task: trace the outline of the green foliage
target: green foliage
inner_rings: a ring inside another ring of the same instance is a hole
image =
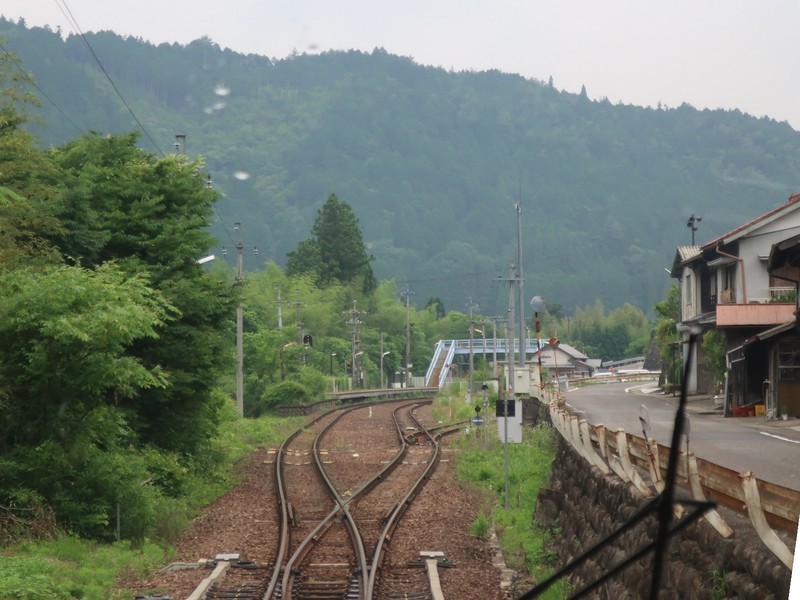
[[[467,482],[490,493],[492,498],[491,520],[500,540],[506,562],[513,568],[523,569],[538,579],[545,577],[554,567],[554,556],[548,549],[548,532],[536,526],[532,518],[539,490],[549,481],[551,463],[554,457],[557,435],[551,427],[539,426],[531,430],[524,430],[523,444],[512,444],[508,445],[509,505],[505,508],[504,453],[503,445],[493,438],[488,449],[484,448],[482,439],[467,437],[462,438],[462,447],[458,454],[456,469],[460,481]],[[545,593],[546,598],[563,598],[568,587],[565,581]],[[482,512],[473,524],[473,530],[483,530]]]
[[[724,381],[726,369],[726,352],[725,339],[721,332],[717,329],[712,329],[704,333],[701,343],[701,348],[703,352],[704,362],[704,367],[712,374],[714,385],[714,390],[721,389]]]
[[[709,580],[712,600],[722,600],[725,598],[729,597],[729,592],[727,583],[725,578],[726,572],[715,565],[709,577]]]
[[[0,344],[4,349],[0,361],[0,390],[8,395],[6,417],[0,425],[0,452],[22,445],[34,447],[55,435],[64,444],[85,432],[84,418],[94,409],[111,402],[120,402],[133,397],[143,389],[166,386],[165,373],[157,365],[150,368],[125,352],[135,340],[156,336],[155,329],[170,315],[170,307],[159,294],[148,288],[143,277],[128,277],[112,264],[93,271],[72,267],[56,267],[32,272],[20,269],[0,274],[0,285],[5,291],[5,300],[0,307]]]
[[[218,423],[219,403],[211,391],[221,370],[232,361],[226,350],[230,341],[222,333],[231,323],[236,297],[231,285],[205,271],[195,262],[213,246],[213,238],[208,231],[217,193],[206,188],[201,163],[173,155],[160,159],[138,148],[135,134],[116,136],[82,136],[51,153],[62,177],[64,190],[56,215],[64,226],[63,234],[51,236],[51,241],[64,253],[88,268],[95,268],[114,260],[127,274],[145,277],[175,309],[150,339],[139,339],[130,349],[131,358],[151,368],[161,370],[169,377],[169,386],[150,387],[133,398],[127,396],[125,406],[136,415],[131,424],[144,441],[172,450],[191,453],[203,449]]]
[[[357,282],[363,294],[370,294],[377,286],[370,262],[375,259],[367,254],[358,221],[352,209],[348,203],[339,199],[335,194],[330,194],[327,200],[319,211],[312,229],[312,237],[300,242],[297,249],[287,254],[287,276],[311,273],[320,285],[326,286],[336,282],[347,284]]]
[[[593,305],[576,309],[572,317],[564,316],[562,308],[559,304],[555,305],[553,311],[549,311],[549,302],[545,307],[545,312],[541,319],[541,335],[546,338],[553,336],[593,357],[598,357],[605,361],[643,355],[649,343],[650,333],[650,324],[644,313],[639,309],[628,303],[607,313],[602,301],[598,298]]]
[[[470,527],[470,534],[480,538],[486,538],[489,536],[492,526],[491,522],[482,511],[471,524]]]
[[[425,306],[426,309],[433,308],[435,315],[437,319],[441,319],[446,316],[446,312],[443,301],[438,297],[434,297],[429,299]]]
[[[270,410],[283,405],[299,405],[312,402],[315,399],[310,390],[297,381],[284,381],[271,386],[266,389],[261,399],[260,403],[253,407],[253,415],[263,414],[266,410]]]
[[[656,304],[655,308],[657,316],[653,330],[653,337],[660,350],[662,365],[662,378],[664,384],[673,386],[677,385],[681,377],[681,362],[679,346],[681,339],[676,327],[680,312],[680,293],[678,285],[673,285],[669,290],[664,300]]]
[[[122,600],[131,597],[131,591],[111,592],[117,576],[123,572],[141,575],[162,564],[165,558],[163,550],[150,542],[136,549],[125,543],[106,546],[94,544],[71,536],[63,536],[51,541],[23,544],[10,548],[8,553],[0,556],[0,598],[16,598],[28,600],[52,600],[68,598],[81,598],[85,600]]]

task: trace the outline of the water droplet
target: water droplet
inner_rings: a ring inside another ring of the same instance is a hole
[[[243,181],[250,179],[250,175],[247,171],[239,170],[234,173],[234,177],[238,180]]]
[[[226,96],[230,94],[230,88],[222,84],[218,84],[214,89],[214,93],[219,96]]]

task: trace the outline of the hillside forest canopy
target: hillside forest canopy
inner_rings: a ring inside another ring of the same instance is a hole
[[[630,303],[650,316],[671,283],[664,273],[678,245],[690,244],[689,215],[702,215],[697,240],[710,240],[783,202],[798,187],[800,135],[787,124],[734,111],[697,110],[690,105],[639,107],[591,97],[591,90],[573,94],[558,90],[558,81],[538,81],[496,71],[458,72],[423,66],[381,50],[298,54],[282,59],[236,53],[204,37],[189,44],[152,44],[106,32],[70,35],[0,19],[0,34],[48,99],[26,127],[46,146],[58,146],[89,130],[120,135],[140,128],[104,75],[105,70],[146,131],[139,144],[156,154],[172,152],[176,133],[186,136],[177,151],[202,157],[220,197],[211,224],[217,256],[239,241],[259,248],[258,258],[248,251],[243,259],[247,272],[261,269],[267,260],[286,268],[288,255],[306,238],[318,211],[332,192],[348,202],[358,219],[377,282],[392,279],[416,292],[412,300],[420,308],[430,298],[440,298],[447,310],[463,310],[468,297],[486,314],[503,315],[506,289],[499,281],[517,255],[516,202],[521,205],[522,258],[526,290],[563,306],[569,313],[598,299],[612,309]],[[243,224],[235,239],[233,223]]]

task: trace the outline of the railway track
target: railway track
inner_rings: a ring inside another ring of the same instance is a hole
[[[381,563],[401,518],[436,468],[441,453],[436,439],[448,430],[430,431],[414,413],[431,400],[404,400],[335,410],[325,413],[290,436],[277,451],[274,466],[274,488],[278,515],[273,559],[265,563],[254,563],[234,557],[207,590],[195,598],[235,598],[264,600],[344,598],[358,600],[376,598],[433,598],[433,592],[425,569],[394,569],[382,573]]]

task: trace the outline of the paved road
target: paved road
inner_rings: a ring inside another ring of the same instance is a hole
[[[686,405],[690,423],[689,448],[699,457],[736,471],[751,471],[758,478],[800,491],[800,421],[767,421],[762,417],[740,418],[725,418],[714,407],[713,401],[707,398],[690,398]],[[648,434],[664,446],[670,446],[675,415],[679,400],[678,396],[665,395],[656,390],[652,383],[632,382],[593,385],[567,392],[566,401],[576,413],[581,413],[592,424],[603,424],[610,429],[624,428],[627,433],[643,437],[641,424],[639,418],[641,405],[646,406],[652,427]]]

